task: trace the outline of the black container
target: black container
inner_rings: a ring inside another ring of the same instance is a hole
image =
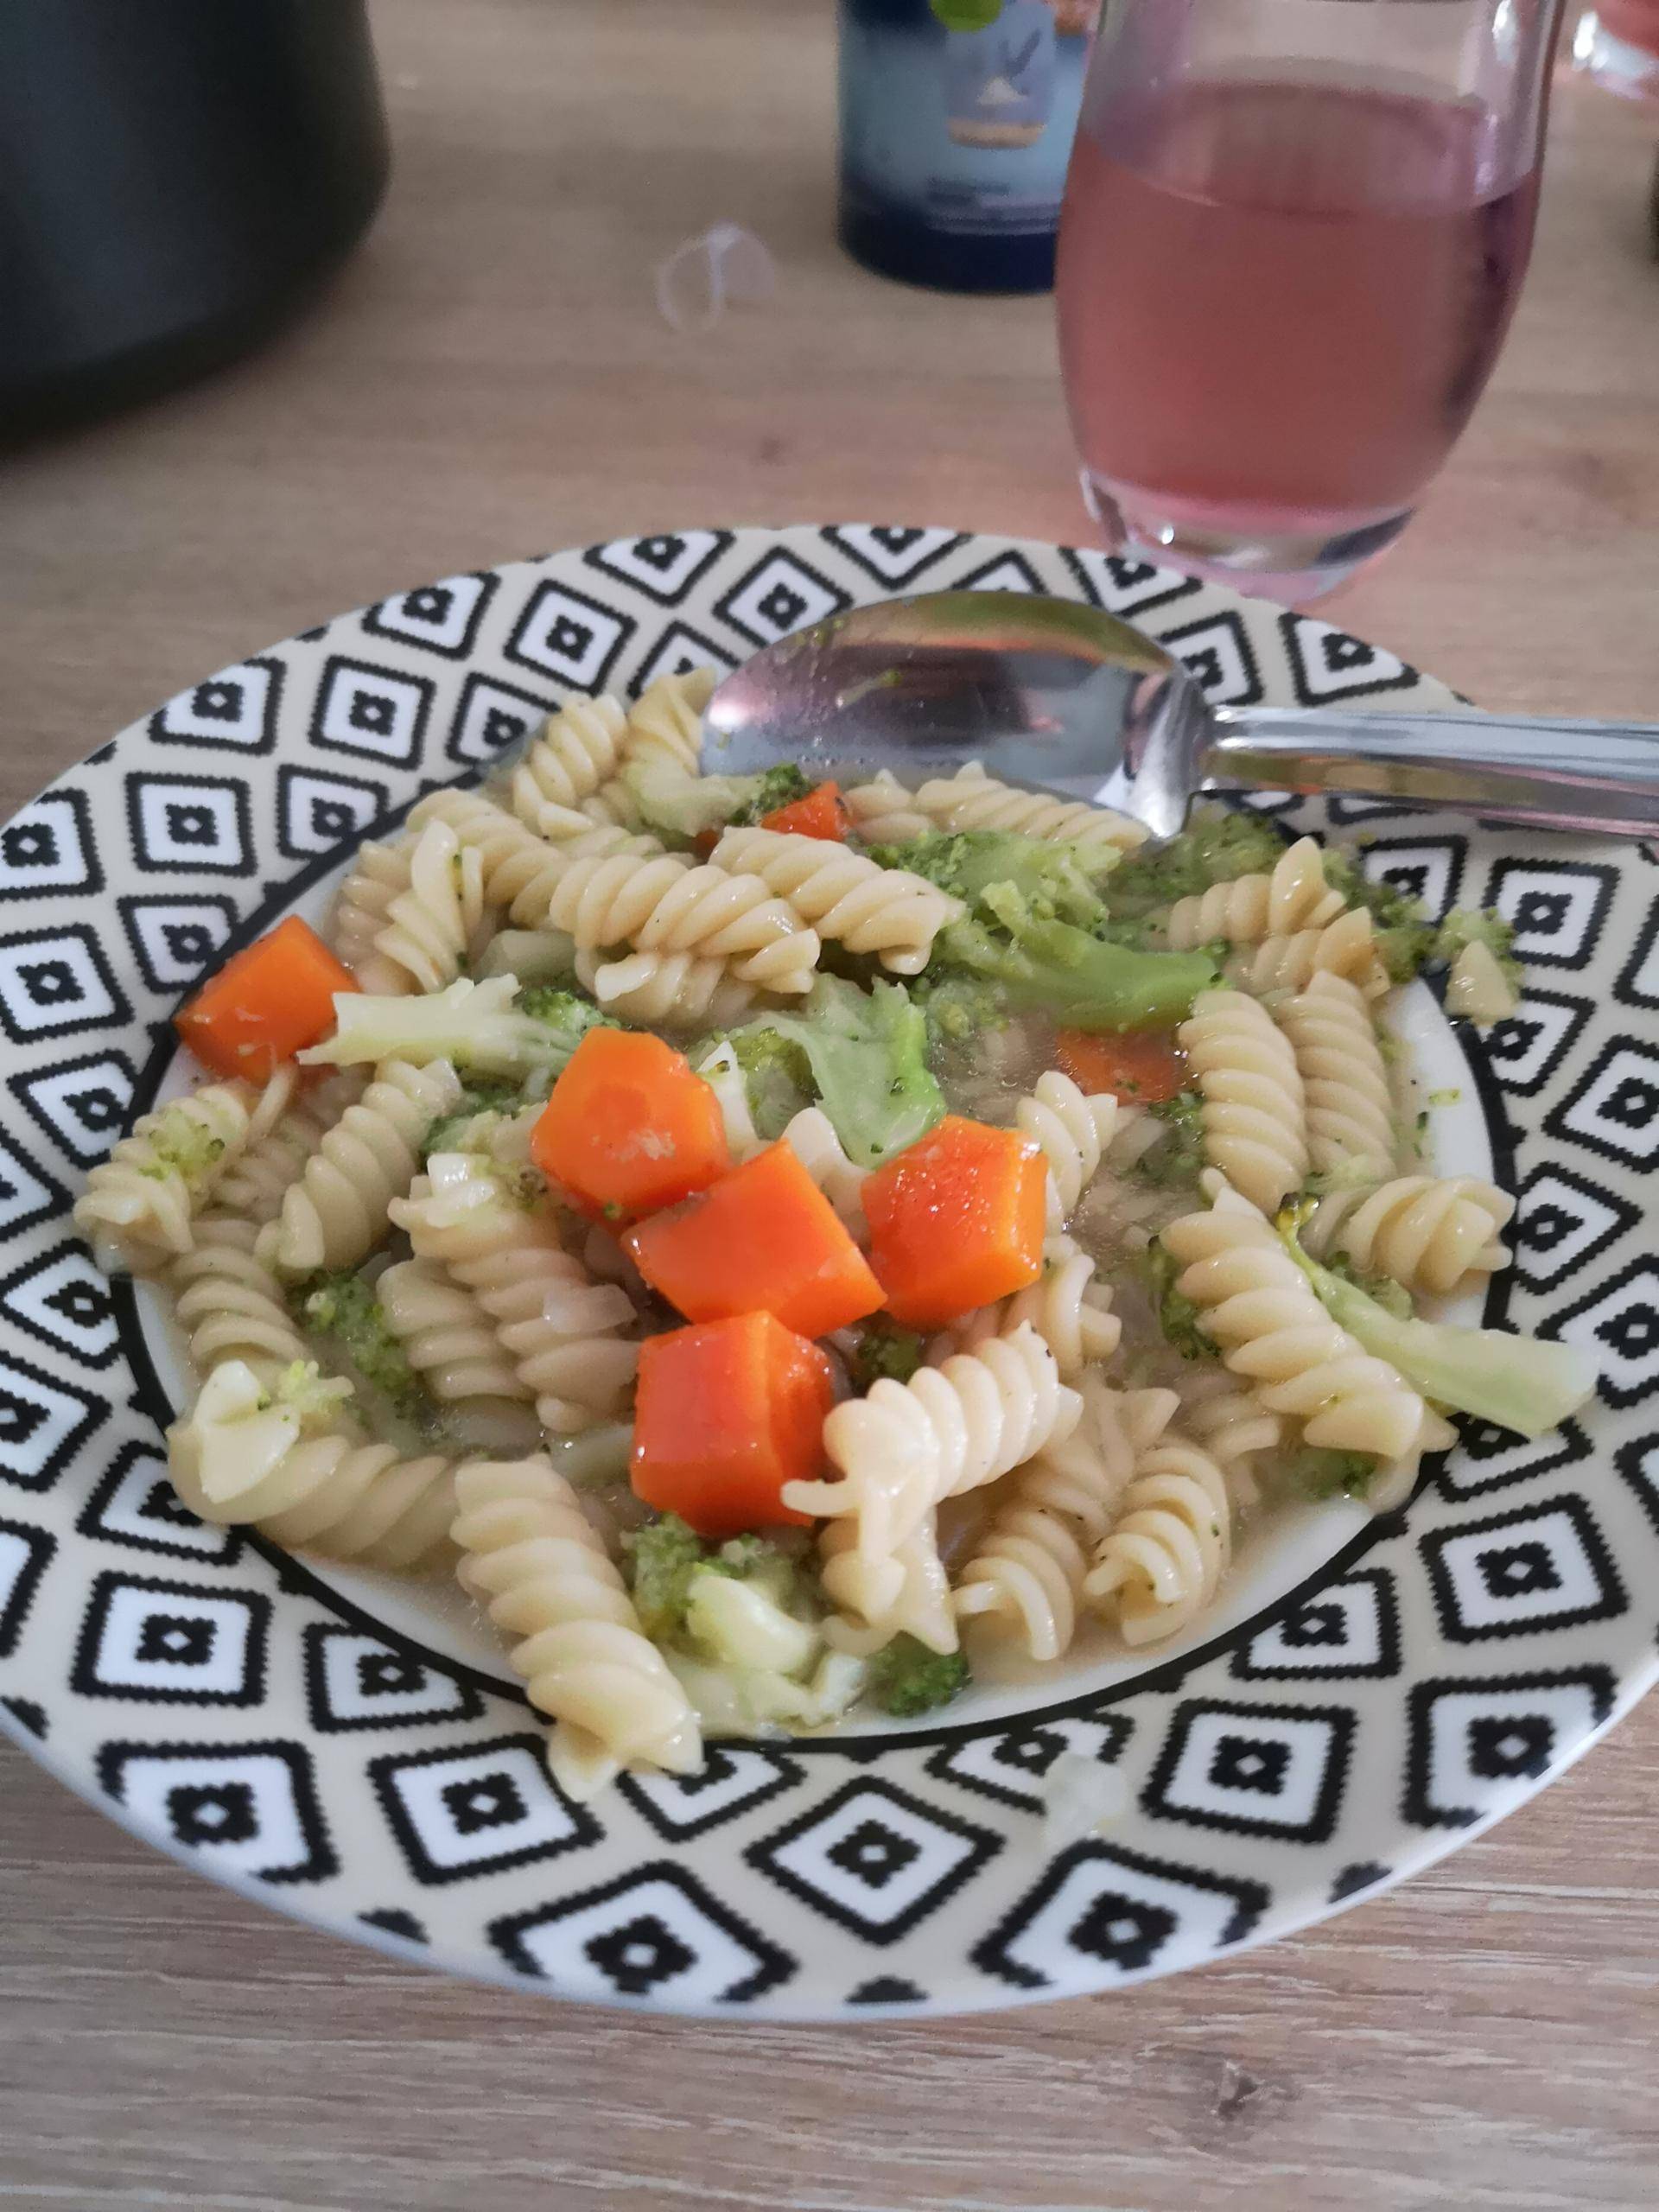
[[[363,233],[385,190],[389,148],[364,0],[0,0],[0,435],[15,435],[142,397],[217,365],[254,344],[306,297]]]

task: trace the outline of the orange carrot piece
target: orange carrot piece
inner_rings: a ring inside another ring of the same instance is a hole
[[[759,826],[772,831],[804,836],[830,842],[844,841],[850,825],[850,817],[836,782],[827,779],[799,799],[789,803],[762,817]]]
[[[781,1493],[786,1482],[815,1477],[823,1470],[823,1425],[835,1398],[832,1370],[825,1353],[766,1313],[751,1312],[649,1338],[641,1347],[632,1453],[632,1484],[637,1497],[658,1510],[677,1513],[704,1538],[720,1541],[753,1529],[803,1522],[810,1518],[784,1505]]]
[[[791,1146],[779,1141],[727,1174],[705,1192],[639,1224],[622,1239],[645,1280],[692,1322],[763,1310],[805,1338],[821,1337],[877,1311],[884,1302],[881,1287],[854,1240]]]
[[[1038,1147],[1014,1132],[949,1115],[918,1141],[868,1176],[862,1190],[874,1266],[893,1317],[908,1326],[931,1330],[1036,1281],[1040,1275],[1045,1222],[1046,1166]]]
[[[327,1035],[335,1027],[334,995],[359,989],[353,975],[303,920],[292,915],[225,963],[174,1018],[180,1038],[201,1064],[221,1077],[242,1077],[257,1083],[267,1082],[279,1065]]]
[[[580,1210],[596,1218],[627,1220],[677,1202],[716,1180],[731,1164],[719,1103],[710,1085],[694,1072],[683,1057],[655,1035],[596,1028],[585,1035],[560,1076],[531,1135],[531,1158]]]
[[[1147,1105],[1171,1100],[1187,1085],[1185,1058],[1166,1033],[1147,1031],[1102,1033],[1063,1028],[1057,1036],[1057,1057],[1060,1069],[1089,1095],[1109,1092],[1126,1103]]]

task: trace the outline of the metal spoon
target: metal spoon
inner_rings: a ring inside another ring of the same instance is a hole
[[[1477,715],[1211,708],[1186,668],[1135,627],[1088,605],[1034,594],[959,591],[887,601],[836,616],[763,649],[717,687],[705,715],[721,755],[709,765],[738,771],[813,752],[844,766],[905,760],[918,770],[942,771],[977,757],[994,774],[1120,805],[1162,836],[1179,830],[1194,793],[1219,787],[1352,794],[1455,809],[1532,827],[1632,836],[1659,835],[1659,728],[1588,721],[1508,719]]]

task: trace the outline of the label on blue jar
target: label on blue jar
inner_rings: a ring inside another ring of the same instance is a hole
[[[843,190],[871,212],[905,216],[938,232],[986,236],[1051,232],[1057,225],[1096,8],[1093,0],[842,0],[841,86]]]

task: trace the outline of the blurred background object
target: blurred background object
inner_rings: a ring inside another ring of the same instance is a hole
[[[1580,16],[1573,38],[1572,54],[1574,65],[1605,88],[1628,98],[1649,100],[1659,106],[1659,0],[1600,0]]]
[[[879,273],[918,284],[958,291],[1039,292],[1053,283],[1055,232],[1081,93],[1086,46],[1096,10],[1091,0],[841,0],[841,242],[854,257]]]
[[[1298,605],[1330,589],[1395,538],[1464,429],[1497,360],[1529,259],[1543,148],[1545,105],[1561,0],[1109,0],[1090,67],[1059,241],[1058,308],[1065,389],[1090,506],[1116,543]]]
[[[0,8],[0,429],[13,435],[142,397],[207,369],[253,345],[297,305],[364,232],[385,189],[389,148],[364,0],[47,0]]]

